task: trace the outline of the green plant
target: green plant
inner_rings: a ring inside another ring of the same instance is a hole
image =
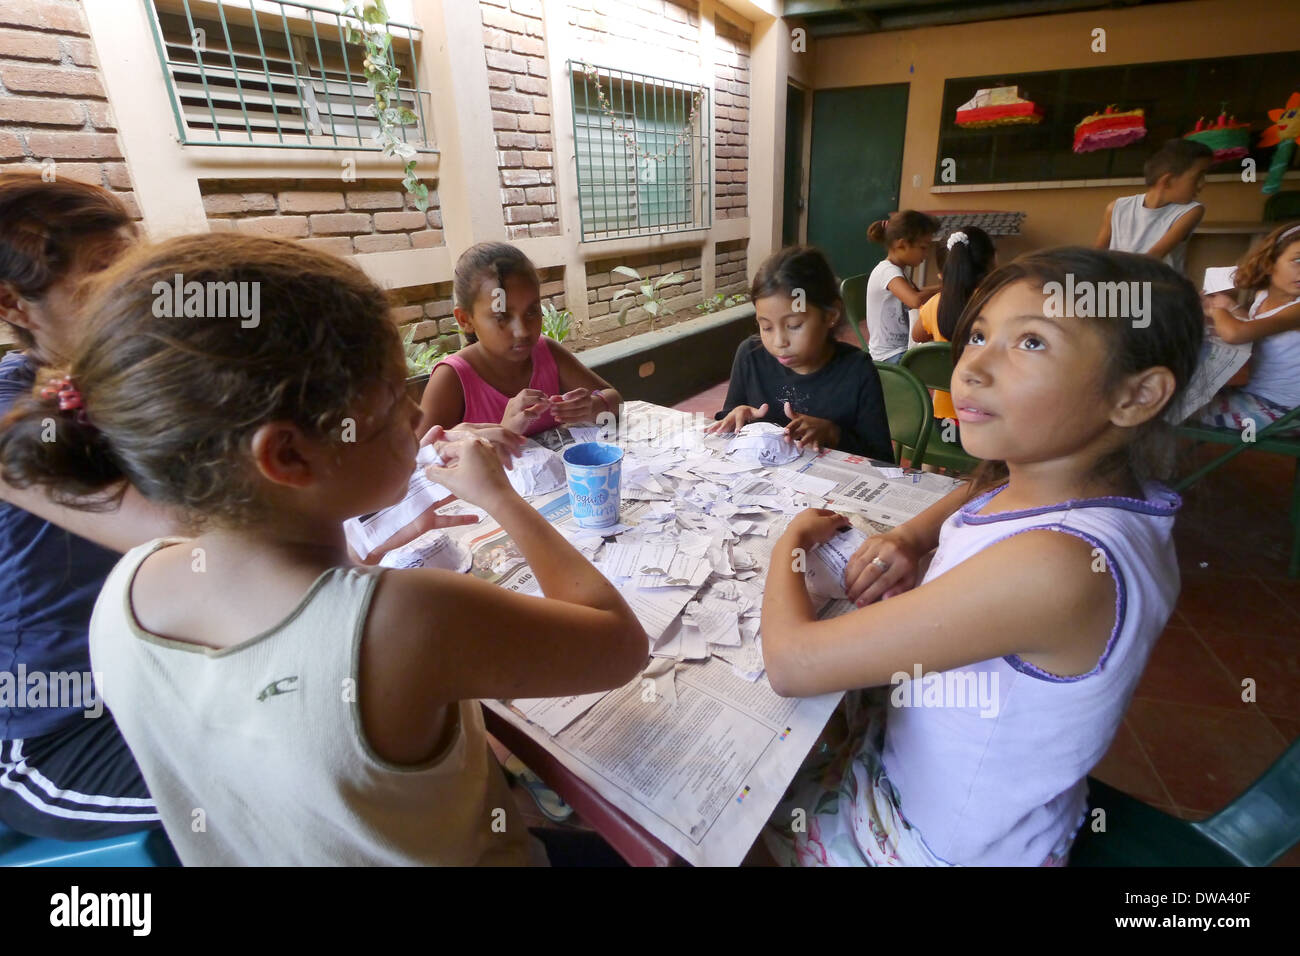
[[[437,363],[452,353],[454,349],[444,348],[445,344],[455,340],[456,336],[443,336],[435,341],[420,343],[412,342],[416,326],[412,325],[408,329],[403,339],[403,345],[406,361],[408,377],[429,373]]]
[[[686,276],[675,272],[669,273],[653,281],[643,277],[636,269],[626,266],[617,266],[612,271],[626,276],[640,283],[640,293],[643,298],[641,305],[651,317],[651,330],[653,330],[655,321],[668,312],[659,291],[666,286],[683,284],[686,280]],[[628,311],[636,302],[637,291],[625,288],[615,293],[612,300],[617,300],[624,297],[632,297],[619,308],[618,319],[620,325],[624,325]]]
[[[557,310],[549,299],[542,307],[543,317],[542,334],[561,344],[571,331],[572,314],[570,310]]]
[[[725,295],[721,293],[717,293],[697,305],[696,310],[702,313],[712,313],[738,305],[748,300],[748,294],[743,292],[730,295]]]
[[[382,155],[405,160],[403,185],[409,195],[414,197],[416,207],[423,212],[429,207],[428,188],[416,175],[416,148],[402,138],[399,132],[400,128],[417,123],[416,114],[401,103],[399,88],[400,73],[391,54],[392,38],[387,29],[388,14],[383,0],[352,0],[343,11],[343,16],[353,18],[359,23],[357,28],[349,21],[345,28],[347,41],[364,47],[363,70],[375,101],[367,110],[376,118],[379,128],[370,137],[381,146]]]

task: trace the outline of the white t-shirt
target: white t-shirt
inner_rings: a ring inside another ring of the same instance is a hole
[[[870,275],[866,288],[866,317],[869,351],[873,361],[884,361],[907,350],[910,330],[909,311],[902,302],[887,289],[889,283],[896,277],[906,278],[903,269],[886,258],[876,265]]]
[[[1287,409],[1300,406],[1300,329],[1293,329],[1257,340],[1254,346],[1252,365],[1246,391]],[[1267,290],[1260,290],[1249,310],[1249,319],[1265,318],[1300,303],[1300,298],[1265,312],[1258,311],[1267,295]]]

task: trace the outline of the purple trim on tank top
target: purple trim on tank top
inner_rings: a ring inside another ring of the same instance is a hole
[[[1162,503],[1122,496],[1110,496],[1082,499],[1072,499],[1061,503],[1024,510],[994,513],[990,515],[979,515],[975,513],[1008,486],[1004,483],[969,502],[959,512],[961,522],[977,525],[1040,515],[1058,511],[1067,511],[1090,507],[1111,507],[1132,512],[1156,516],[1173,516],[1182,505],[1181,497],[1163,485],[1156,485],[1155,489],[1173,500],[1169,503]]]
[[[1021,534],[1033,531],[1046,530],[1066,533],[1084,540],[1102,551],[1116,585],[1115,621],[1107,643],[1096,665],[1085,674],[1065,676],[1057,675],[1042,669],[1016,655],[1004,655],[1003,660],[1013,669],[1030,677],[1053,683],[1074,683],[1093,676],[1099,673],[1111,654],[1123,624],[1127,606],[1125,584],[1112,551],[1101,541],[1089,533],[1058,524],[1042,525],[1021,529],[990,542],[988,547]]]

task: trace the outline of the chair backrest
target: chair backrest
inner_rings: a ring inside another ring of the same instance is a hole
[[[912,347],[903,355],[900,364],[912,372],[928,387],[950,391],[953,364],[950,342],[933,342]]]
[[[864,273],[846,278],[841,282],[840,293],[844,303],[846,319],[856,334],[864,351],[868,350],[868,343],[862,332],[861,324],[866,318],[865,292],[870,273]]]
[[[901,461],[902,446],[911,447],[916,454],[910,466],[919,468],[923,461],[933,422],[933,417],[929,394],[922,382],[910,371],[898,365],[876,362],[875,366],[880,376],[886,407],[891,439],[895,444],[896,461]]]
[[[1204,820],[1191,825],[1247,866],[1268,866],[1300,841],[1300,738],[1297,738],[1280,758],[1251,786],[1224,809]]]

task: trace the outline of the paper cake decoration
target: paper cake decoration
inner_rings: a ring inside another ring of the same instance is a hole
[[[1076,125],[1073,149],[1074,153],[1084,153],[1101,149],[1118,148],[1143,139],[1146,133],[1144,110],[1140,108],[1126,111],[1117,111],[1113,105],[1107,107],[1103,112],[1092,114]]]
[[[1258,143],[1259,147],[1277,146],[1269,168],[1269,172],[1261,191],[1266,194],[1276,193],[1280,188],[1284,174],[1289,166],[1295,147],[1296,139],[1300,132],[1300,92],[1292,92],[1284,108],[1269,111],[1268,116],[1274,122],[1262,134]]]
[[[981,128],[1005,125],[1036,124],[1043,120],[1043,109],[1033,102],[1021,97],[1017,86],[1006,86],[978,90],[973,98],[956,110],[956,125],[963,128]]]
[[[1214,151],[1213,161],[1216,163],[1239,160],[1249,154],[1249,123],[1239,123],[1222,111],[1213,125],[1206,124],[1203,116],[1199,119],[1194,130],[1186,134],[1184,138],[1205,144]]]

